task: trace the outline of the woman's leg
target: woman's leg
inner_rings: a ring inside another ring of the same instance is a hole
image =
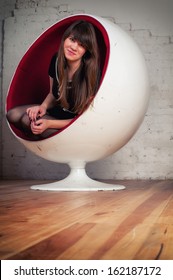
[[[30,126],[30,120],[26,112],[27,108],[34,106],[36,105],[22,105],[24,106],[19,106],[9,110],[7,113],[6,118],[7,116],[7,120],[17,128],[25,132],[29,132],[31,131]]]
[[[41,134],[39,135],[34,135],[31,130],[30,124],[30,120],[26,112],[27,108],[34,106],[35,106],[35,104],[33,105],[29,105],[19,106],[12,109],[8,111],[6,116],[8,121],[12,124],[17,128],[21,130],[30,137],[34,139],[44,139],[50,136],[54,133],[58,132],[58,129],[48,129]],[[41,118],[50,119],[57,119],[49,115],[46,115]]]

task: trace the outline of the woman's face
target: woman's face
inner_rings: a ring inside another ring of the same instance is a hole
[[[64,54],[66,59],[70,62],[82,61],[81,60],[82,58],[86,51],[86,50],[79,41],[78,41],[71,35],[72,36],[67,37],[64,42]]]

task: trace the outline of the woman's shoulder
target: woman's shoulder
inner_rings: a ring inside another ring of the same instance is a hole
[[[57,61],[58,53],[59,52],[57,52],[53,54],[51,58],[50,65],[51,63],[55,65],[56,59]]]
[[[58,55],[58,52],[57,52],[52,55],[52,59],[57,59]]]
[[[49,76],[53,78],[57,77],[56,76],[56,73],[55,68],[56,62],[58,55],[58,53],[54,53],[52,56],[49,67],[48,72]]]

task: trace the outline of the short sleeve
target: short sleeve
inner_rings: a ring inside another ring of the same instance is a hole
[[[55,66],[57,55],[56,53],[55,55],[53,55],[52,59],[51,59],[48,71],[48,73],[51,78],[55,78],[56,76]]]

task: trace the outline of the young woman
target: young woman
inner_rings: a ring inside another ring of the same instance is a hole
[[[66,30],[62,38],[58,53],[53,56],[49,68],[50,90],[47,96],[39,106],[38,104],[19,106],[14,108],[7,112],[7,118],[9,122],[13,124],[18,128],[22,130],[29,136],[34,139],[37,138],[45,138],[49,136],[53,133],[69,124],[74,117],[86,110],[97,91],[99,86],[99,80],[100,74],[97,42],[94,28],[91,23],[84,21],[76,21]]]

